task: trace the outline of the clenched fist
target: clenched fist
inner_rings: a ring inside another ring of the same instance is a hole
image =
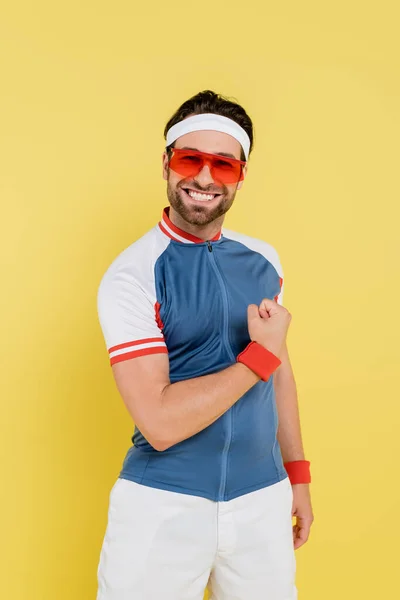
[[[251,340],[260,344],[279,358],[281,354],[291,320],[291,315],[288,310],[274,301],[269,299],[263,299],[259,306],[252,304],[248,306],[248,329]]]

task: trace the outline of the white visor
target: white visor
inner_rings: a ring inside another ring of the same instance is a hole
[[[204,113],[186,118],[174,125],[168,130],[166,138],[166,145],[168,146],[173,143],[176,139],[188,133],[203,130],[210,130],[222,132],[232,136],[241,144],[247,161],[248,160],[250,145],[250,140],[248,135],[244,129],[232,119],[212,113]]]

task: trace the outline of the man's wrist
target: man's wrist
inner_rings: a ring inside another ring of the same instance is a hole
[[[289,461],[284,463],[284,466],[287,473],[290,481],[292,485],[305,483],[306,484],[311,483],[310,461],[304,460],[298,460],[294,461]]]
[[[247,345],[247,347],[237,357],[237,362],[243,363],[259,376],[263,381],[267,381],[272,373],[280,366],[281,362],[277,356],[260,344],[253,341]]]

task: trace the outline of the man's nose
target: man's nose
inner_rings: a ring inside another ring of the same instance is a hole
[[[209,165],[205,164],[199,173],[194,178],[203,188],[211,183],[215,183],[211,173]]]

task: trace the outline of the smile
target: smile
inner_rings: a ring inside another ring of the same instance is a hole
[[[222,195],[220,194],[211,194],[203,193],[193,190],[187,188],[182,190],[194,200],[202,202],[207,202],[212,200],[216,197]]]

